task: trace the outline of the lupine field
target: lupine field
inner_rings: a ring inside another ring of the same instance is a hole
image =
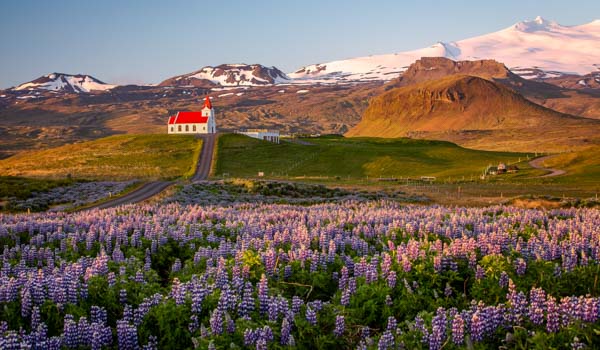
[[[102,211],[94,210],[71,214],[55,213],[0,215],[0,239],[3,248],[0,275],[0,349],[455,349],[592,349],[600,347],[600,304],[598,280],[600,265],[600,210],[593,209],[529,210],[506,207],[471,208],[403,205],[383,200],[362,202],[352,201],[305,206],[284,204],[183,205],[179,204],[130,205]]]

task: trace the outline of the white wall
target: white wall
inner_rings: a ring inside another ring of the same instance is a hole
[[[168,124],[168,134],[204,134],[209,133],[209,127],[208,123],[204,124]],[[197,128],[194,130],[194,126]],[[186,127],[188,128],[186,132]],[[181,131],[178,129],[181,128]]]
[[[254,138],[271,142],[278,143],[280,142],[279,137],[279,133],[269,132],[242,132],[244,131],[238,133]]]

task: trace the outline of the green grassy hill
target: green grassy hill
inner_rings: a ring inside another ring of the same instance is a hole
[[[526,154],[503,152],[491,152],[466,149],[449,142],[439,141],[416,140],[403,138],[392,139],[374,138],[348,138],[334,136],[306,139],[311,145],[286,142],[275,144],[239,135],[229,134],[220,136],[218,143],[218,156],[214,173],[217,177],[226,174],[232,177],[256,177],[259,171],[263,171],[266,177],[279,178],[288,177],[337,177],[359,179],[370,177],[404,177],[435,176],[439,179],[450,177],[456,179],[463,177],[467,178],[479,176],[487,165],[501,162],[513,163],[526,158]]]
[[[596,189],[600,188],[600,147],[597,146],[573,152],[563,153],[552,156],[544,162],[544,166],[552,168],[562,169],[566,171],[565,175],[553,178],[552,181],[560,183],[570,183],[582,185],[592,184]]]
[[[0,176],[16,176],[54,178],[63,178],[69,176],[76,178],[113,180],[173,178],[192,174],[201,148],[201,140],[189,135],[149,134],[151,135],[120,135],[38,151],[25,152],[6,159],[0,160]]]

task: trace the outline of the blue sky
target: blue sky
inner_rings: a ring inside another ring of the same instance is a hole
[[[556,0],[539,1],[519,0],[489,1],[399,1],[359,0],[245,1],[241,0],[201,1],[110,0],[96,1],[66,0],[0,1],[0,88],[10,87],[51,72],[78,73],[90,74],[108,83],[155,83],[172,76],[194,71],[204,66],[225,63],[257,63],[276,66],[287,73],[308,64],[372,54],[389,53],[419,48],[441,41],[458,40],[499,30],[519,21],[540,16],[567,25],[583,24],[600,18],[600,1]]]

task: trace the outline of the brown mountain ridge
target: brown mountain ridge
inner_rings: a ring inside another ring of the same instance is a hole
[[[407,70],[398,77],[386,84],[386,90],[441,78],[455,74],[461,74],[475,76],[496,82],[515,90],[532,102],[563,113],[596,119],[600,119],[600,88],[596,88],[596,77],[592,74],[579,78],[587,84],[584,90],[581,84],[567,84],[565,79],[549,79],[542,81],[525,79],[512,72],[503,64],[492,59],[469,61],[455,61],[441,57],[423,57],[409,66]]]
[[[407,74],[388,86],[388,91],[371,100],[360,123],[345,135],[350,136],[397,137],[409,136],[424,138],[448,140],[470,147],[485,149],[505,149],[535,151],[547,151],[594,142],[600,132],[600,121],[573,116],[557,112],[531,102],[515,91],[497,82],[472,75],[456,74],[444,76],[449,70],[433,73],[444,77],[437,79],[423,79],[418,71],[412,72],[408,69]],[[475,68],[487,66],[485,63],[476,63],[465,69],[459,67],[458,71],[471,73]],[[488,77],[498,76],[498,71],[492,71]],[[511,78],[512,72],[505,76]]]

